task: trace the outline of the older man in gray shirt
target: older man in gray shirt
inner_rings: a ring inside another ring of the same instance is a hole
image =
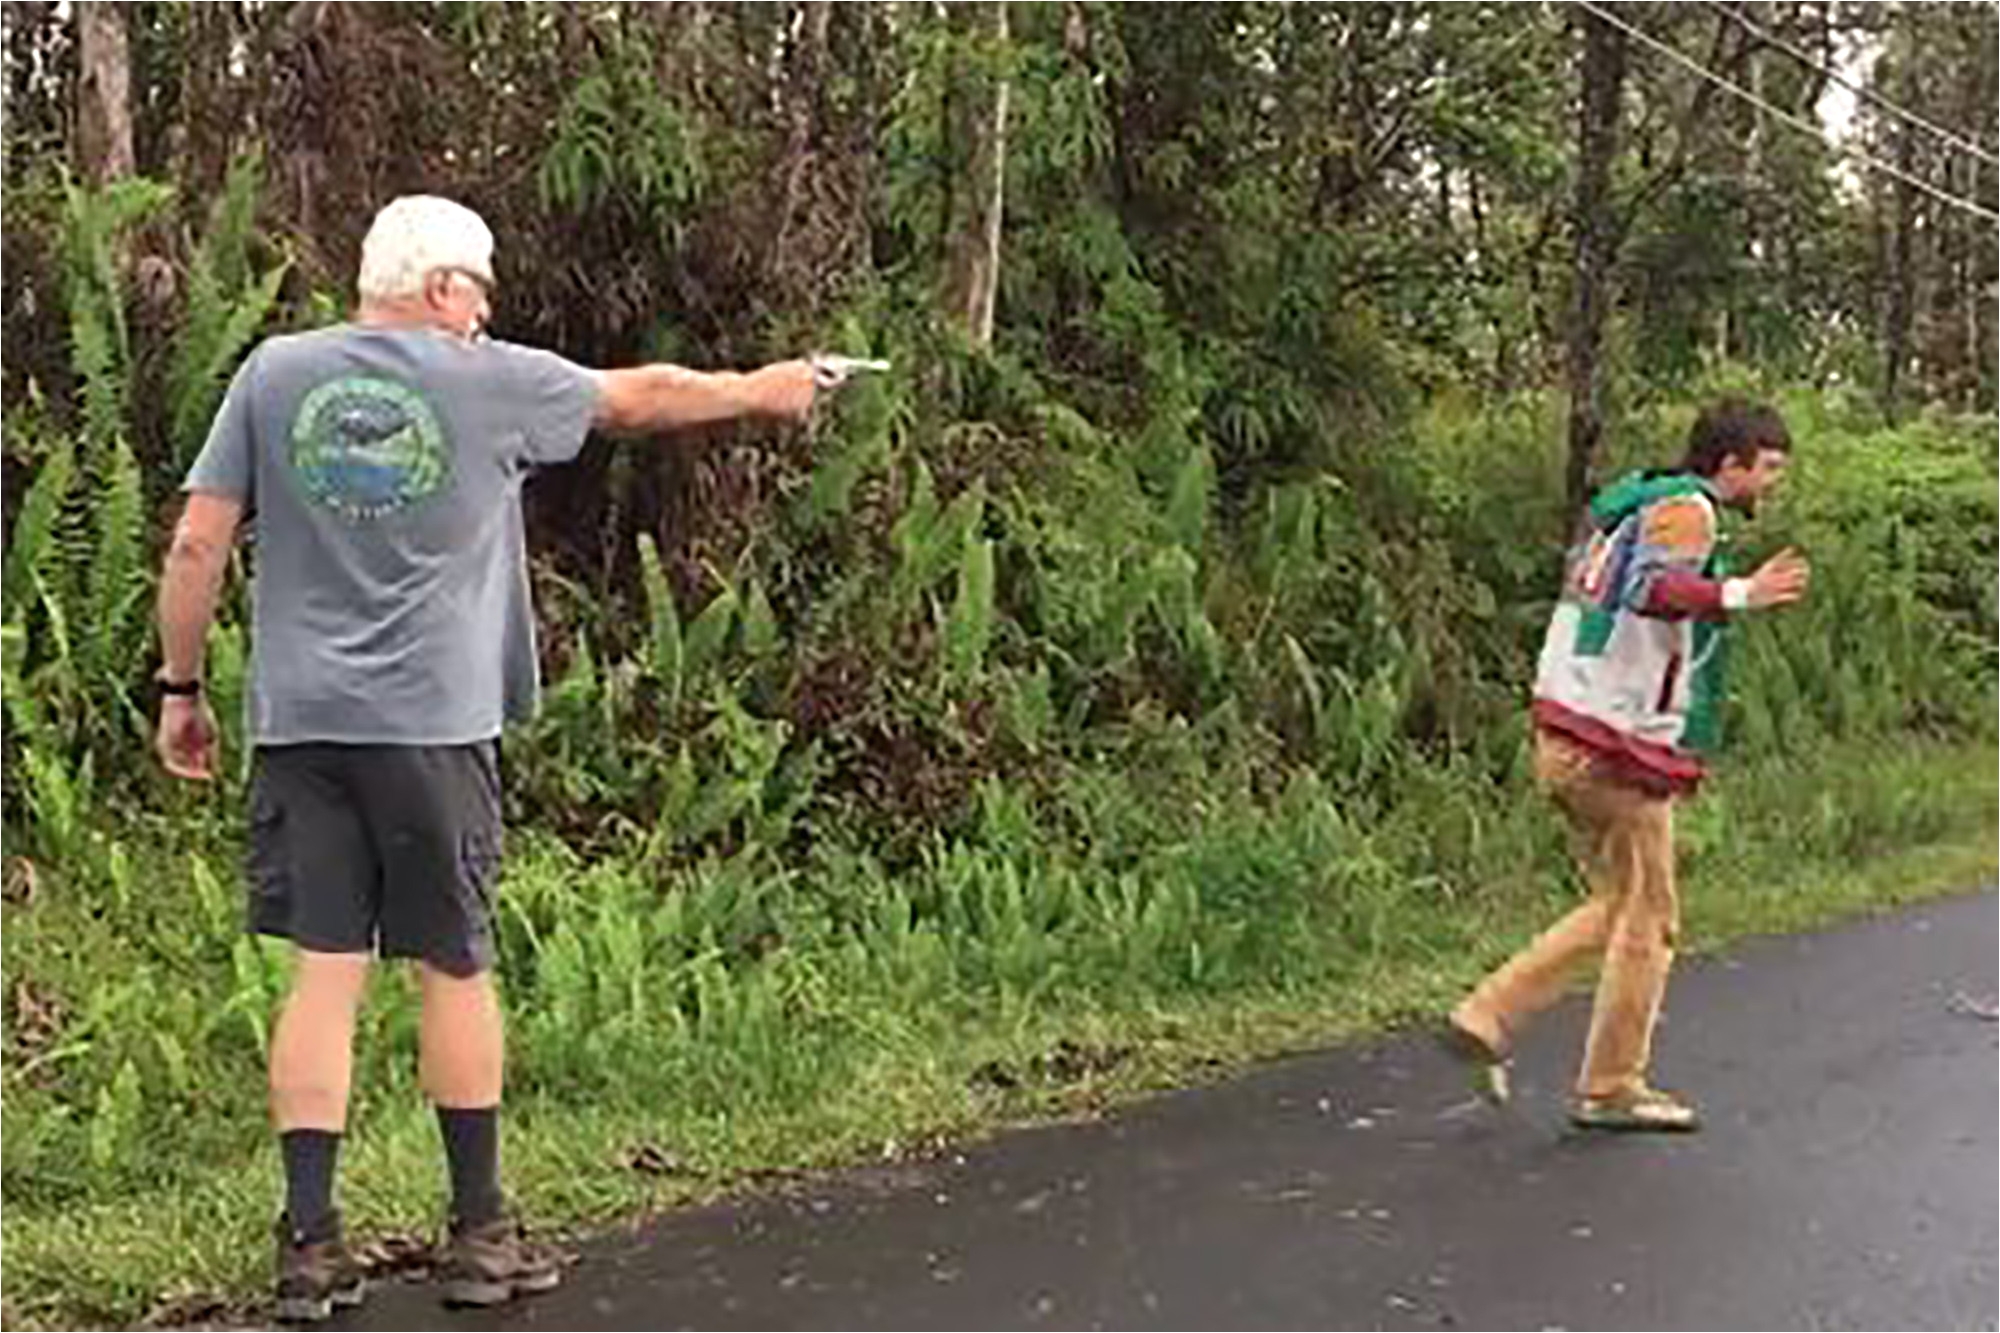
[[[288,1186],[277,1238],[279,1317],[314,1321],[362,1299],[362,1273],[342,1240],[332,1183],[347,1111],[354,1018],[373,957],[415,959],[421,981],[420,1080],[438,1112],[454,1194],[441,1277],[448,1302],[486,1306],[556,1285],[560,1272],[551,1251],[524,1238],[498,1184],[498,1122],[504,1039],[494,982],[491,900],[500,862],[499,733],[534,710],[538,681],[520,496],[526,470],[575,458],[591,429],[643,432],[751,417],[803,420],[815,399],[815,364],[788,360],[748,374],[703,374],[664,364],[602,372],[482,336],[493,285],[491,233],[475,213],[447,200],[418,196],[395,200],[376,217],[362,248],[359,310],[352,324],[263,342],[240,368],[185,486],[189,496],[165,564],[158,610],[163,655],[158,750],[170,773],[201,781],[213,775],[217,731],[202,689],[203,648],[236,533],[246,517],[256,533],[248,733],[254,748],[250,860],[252,928],[293,941],[295,976],[270,1042],[270,1095]]]

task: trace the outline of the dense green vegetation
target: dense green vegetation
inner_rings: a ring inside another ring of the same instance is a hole
[[[241,582],[210,653],[231,771],[209,792],[172,785],[150,762],[148,607],[176,483],[234,366],[256,336],[338,317],[367,212],[402,188],[454,193],[486,211],[501,239],[500,333],[594,360],[751,361],[812,346],[892,358],[800,433],[604,443],[530,487],[549,696],[543,718],[507,742],[511,838],[500,938],[513,1045],[508,1152],[532,1217],[581,1222],[701,1194],[763,1170],[855,1160],[1427,1011],[1529,932],[1570,889],[1559,830],[1526,782],[1524,697],[1565,535],[1566,399],[1551,386],[1568,309],[1565,232],[1576,39],[1561,11],[1465,6],[1019,6],[1002,36],[914,6],[131,6],[137,172],[102,184],[61,132],[76,41],[54,7],[15,6],[7,44],[4,1161],[7,1322],[186,1314],[259,1281],[275,1176],[258,1089],[282,953],[241,933]],[[1681,820],[1692,935],[1702,944],[1964,885],[1992,868],[1996,507],[1986,240],[1888,189],[1837,190],[1824,149],[1765,130],[1632,51],[1598,473],[1673,458],[1696,404],[1725,388],[1775,397],[1800,444],[1789,492],[1738,540],[1742,564],[1794,542],[1815,562],[1811,601],[1750,625],[1739,642],[1724,777]],[[364,1023],[345,1203],[365,1235],[430,1226],[440,1186],[414,1075],[414,995],[386,973]],[[1920,90],[1926,114],[1969,133],[1992,119],[1990,7],[1905,6],[1890,28],[1866,6],[1773,6],[1776,21],[1878,44],[1877,86]],[[978,122],[947,97],[977,71],[1007,78],[1005,216],[992,343],[938,311]],[[1651,28],[1799,106],[1815,92],[1709,6],[1635,7]],[[1893,370],[1874,332],[1902,282],[1922,289]],[[1866,244],[1908,222],[1916,239],[1899,267]]]

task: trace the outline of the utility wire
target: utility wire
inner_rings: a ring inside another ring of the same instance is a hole
[[[1823,128],[1777,107],[1707,68],[1675,48],[1634,27],[1591,0],[1575,0],[1579,7],[1779,120],[1815,136],[1837,153],[1843,153],[1857,162],[1899,179],[1952,206],[1974,214],[1992,223],[2000,224],[2000,213],[1938,187],[1884,160],[1864,151],[1828,141]]]
[[[1981,145],[1896,104],[1858,83],[1851,81],[1810,53],[1784,37],[1754,22],[1735,5],[1719,0],[1704,0],[1760,40],[1787,53],[1887,114],[1930,133],[1994,166],[2000,166],[2000,157]]]

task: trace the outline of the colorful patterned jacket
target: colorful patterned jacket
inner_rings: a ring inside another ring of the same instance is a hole
[[[1600,492],[1590,507],[1591,531],[1571,560],[1539,662],[1533,712],[1538,725],[1596,749],[1614,770],[1647,788],[1665,793],[1691,792],[1705,775],[1703,756],[1717,740],[1728,612],[1742,605],[1744,584],[1728,580],[1719,541],[1716,498],[1706,479],[1681,471],[1630,475]]]

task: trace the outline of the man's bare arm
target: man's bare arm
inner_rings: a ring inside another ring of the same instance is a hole
[[[699,372],[667,363],[599,372],[602,392],[594,425],[603,430],[634,433],[693,427],[752,417],[802,421],[811,408],[815,386],[813,366],[804,360],[777,362],[752,372]]]
[[[165,561],[157,604],[157,616],[163,656],[163,676],[172,681],[198,680],[202,673],[208,631],[212,623],[243,507],[241,500],[216,494],[199,492],[190,494]]]

